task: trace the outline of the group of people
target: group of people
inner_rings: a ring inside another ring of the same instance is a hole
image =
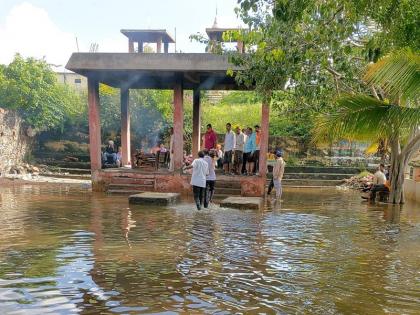
[[[198,153],[198,157],[189,165],[183,169],[192,169],[192,174],[190,183],[192,186],[195,204],[199,211],[203,205],[206,209],[212,200],[214,193],[216,178],[215,168],[222,166],[225,175],[258,175],[258,166],[260,150],[260,127],[256,124],[254,132],[251,127],[242,130],[238,125],[233,132],[231,123],[227,123],[224,141],[223,152],[217,141],[217,135],[213,129],[211,124],[207,124],[207,130],[203,138],[203,145],[204,149]],[[273,176],[268,193],[274,188],[276,192],[276,199],[280,200],[282,193],[281,181],[283,177],[286,163],[283,159],[283,153],[280,149],[275,151],[276,161],[273,170]]]
[[[217,143],[217,134],[213,129],[211,124],[207,124],[207,129],[203,137],[203,148],[209,151],[214,151],[217,158],[217,166],[223,169],[225,175],[258,175],[261,135],[261,130],[259,125],[254,125],[254,130],[250,127],[242,129],[237,125],[233,131],[231,123],[226,123],[226,131],[224,139],[223,150],[220,144]]]

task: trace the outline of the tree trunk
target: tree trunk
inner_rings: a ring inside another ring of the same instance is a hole
[[[390,202],[397,204],[401,204],[405,202],[404,195],[404,187],[403,189],[404,181],[404,174],[405,166],[404,159],[400,154],[394,158],[391,159],[390,182]]]
[[[405,161],[404,156],[400,153],[401,149],[398,137],[398,135],[396,135],[390,139],[391,153],[391,157],[390,178],[390,201],[395,204],[404,203],[404,190],[403,192],[404,177]]]

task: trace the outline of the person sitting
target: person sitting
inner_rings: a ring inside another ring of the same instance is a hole
[[[117,157],[116,163],[118,167],[121,167],[122,165],[122,148],[121,146],[118,148]]]
[[[215,151],[217,159],[216,160],[216,164],[217,168],[222,169],[223,167],[223,161],[224,155],[222,150],[221,149],[221,145],[219,144],[216,145],[216,149]]]
[[[371,188],[368,196],[362,196],[363,199],[366,199],[371,201],[375,201],[376,197],[376,193],[381,192],[389,192],[389,189],[387,185],[387,180],[385,174],[384,175],[385,168],[384,164],[380,164],[380,165],[374,175],[373,180],[372,188]]]
[[[160,153],[166,153],[168,151],[165,147],[163,143],[161,143],[160,146]]]
[[[111,139],[110,141],[109,139],[108,144],[103,154],[103,164],[106,165],[116,165],[117,161],[117,154],[114,143]]]

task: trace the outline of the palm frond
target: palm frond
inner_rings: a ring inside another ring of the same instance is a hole
[[[369,141],[375,141],[383,138],[387,138],[397,131],[409,129],[420,124],[420,108],[412,108],[402,107],[395,105],[390,105],[369,96],[361,95],[350,95],[340,98],[334,111],[318,117],[315,122],[315,128],[313,132],[313,141],[319,143],[324,143],[339,139],[345,139]]]
[[[380,86],[388,93],[397,98],[401,96],[406,99],[418,98],[420,91],[420,55],[408,49],[404,49],[381,58],[379,61],[369,66],[364,78],[368,84],[372,84]]]

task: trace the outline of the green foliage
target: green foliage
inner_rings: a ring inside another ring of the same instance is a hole
[[[45,130],[63,125],[66,120],[76,116],[82,112],[84,108],[84,103],[79,95],[67,87],[58,83],[54,73],[45,61],[31,58],[23,59],[20,55],[16,55],[14,61],[7,66],[0,67],[0,103],[3,107],[17,110],[25,121],[36,128],[41,130]]]

